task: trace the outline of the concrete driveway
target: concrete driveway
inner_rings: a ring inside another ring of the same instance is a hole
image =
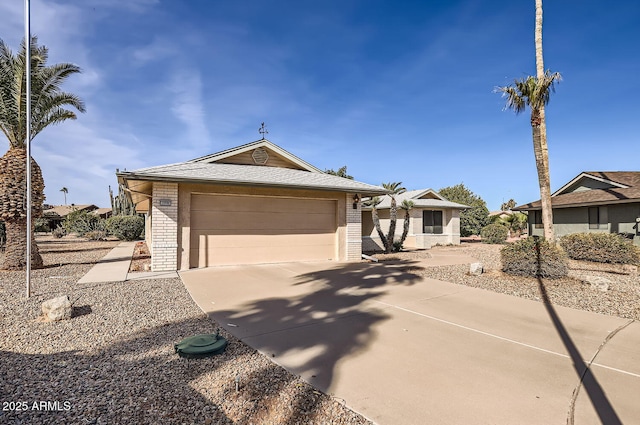
[[[234,335],[321,390],[343,400],[351,408],[380,424],[593,424],[640,423],[640,326],[638,322],[559,307],[459,285],[419,277],[417,272],[428,263],[404,262],[393,264],[343,264],[326,262],[222,267],[194,270],[180,273],[183,282],[201,308]],[[451,262],[466,262],[470,259],[450,258]]]

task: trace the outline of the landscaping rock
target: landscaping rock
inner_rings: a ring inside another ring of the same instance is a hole
[[[54,321],[58,321],[62,320],[71,319],[73,309],[69,297],[65,295],[45,301],[42,305],[42,311],[48,320]]]
[[[477,263],[471,263],[469,272],[471,275],[478,276],[482,275],[483,271],[483,264],[479,262],[475,262]]]
[[[622,273],[631,275],[632,274],[637,274],[638,272],[638,267],[634,265],[626,264],[625,263],[622,267]]]
[[[606,278],[599,276],[594,276],[588,275],[583,277],[583,282],[590,284],[592,288],[600,290],[602,292],[608,291],[609,285],[613,282]]]

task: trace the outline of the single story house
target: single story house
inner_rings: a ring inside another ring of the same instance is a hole
[[[470,207],[449,201],[432,189],[410,190],[395,196],[398,209],[395,235],[394,240],[399,241],[403,231],[405,212],[399,207],[405,199],[411,201],[415,204],[409,212],[409,230],[407,238],[403,244],[404,248],[429,248],[434,245],[460,244],[460,212]],[[379,237],[373,222],[371,211],[372,207],[362,207],[362,222],[363,250],[368,251],[383,250],[383,244]],[[384,195],[380,204],[376,207],[382,230],[386,235],[389,229],[390,221],[389,217],[392,198],[388,195]]]
[[[43,218],[47,221],[49,229],[53,230],[62,224],[68,214],[74,211],[90,211],[90,212],[99,210],[98,206],[91,204],[85,204],[81,205],[71,204],[69,205],[63,205],[55,206],[47,205],[43,211]]]
[[[362,250],[361,225],[361,198],[388,193],[384,188],[328,174],[263,138],[251,143],[184,162],[116,173],[119,181],[131,195],[138,211],[146,214],[146,239],[152,256],[152,271],[182,270],[207,266],[325,260],[344,261],[360,261]]]
[[[553,211],[554,228],[557,236],[562,236],[567,234],[591,232],[618,233],[634,239],[634,243],[640,245],[640,234],[639,230],[640,216],[640,172],[616,172],[583,172],[553,193],[551,198]],[[513,210],[529,212],[529,235],[543,235],[540,200],[519,206]]]

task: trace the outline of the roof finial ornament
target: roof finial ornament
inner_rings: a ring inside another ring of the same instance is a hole
[[[267,134],[269,133],[268,130],[266,130],[264,121],[263,123],[262,121],[261,126],[258,131],[259,131],[260,134],[262,134],[262,140],[265,140],[265,134]]]

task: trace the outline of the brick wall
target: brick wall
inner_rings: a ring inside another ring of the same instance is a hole
[[[152,210],[152,271],[173,271],[177,269],[177,251],[178,245],[177,241],[178,205],[178,183],[153,182],[153,187]]]
[[[353,194],[346,193],[346,213],[347,235],[347,247],[346,251],[347,261],[358,261],[361,259],[362,249],[362,225],[361,221],[362,219],[361,202],[357,202],[357,208],[353,209]]]

